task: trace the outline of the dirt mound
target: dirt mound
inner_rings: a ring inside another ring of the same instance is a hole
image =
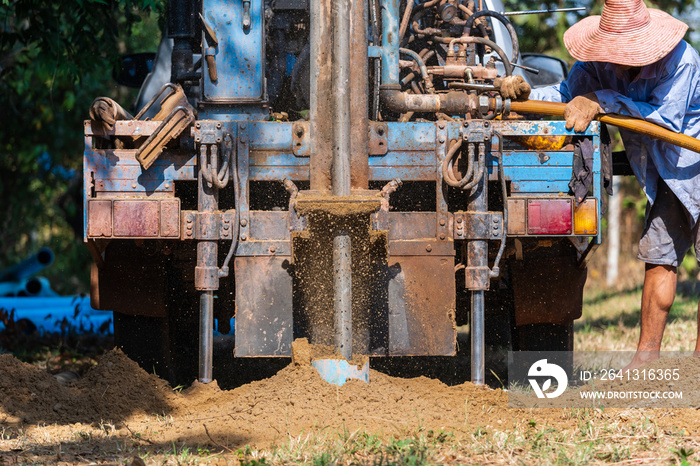
[[[130,359],[119,349],[114,349],[103,357],[98,365],[90,369],[84,378],[80,379],[71,388],[73,394],[80,404],[72,406],[77,410],[79,419],[99,417],[120,420],[126,419],[134,413],[152,414],[167,412],[175,397],[169,384],[153,374],[147,373],[135,362]]]
[[[70,400],[70,395],[65,387],[59,384],[55,377],[47,372],[29,364],[19,361],[10,354],[1,354],[0,359],[0,424],[10,425],[25,422],[34,422],[41,419],[49,421],[58,420],[58,415],[53,409]]]
[[[369,384],[354,380],[340,387],[326,383],[308,363],[298,363],[312,358],[309,353],[271,377],[230,390],[221,390],[215,382],[204,384],[195,383],[182,393],[174,392],[167,383],[141,369],[118,350],[111,350],[84,378],[63,387],[49,374],[7,355],[0,356],[0,424],[20,429],[30,435],[35,429],[45,433],[50,425],[57,432],[72,432],[77,422],[85,435],[104,436],[96,426],[112,422],[117,436],[130,438],[141,445],[171,446],[174,441],[233,449],[248,445],[263,447],[309,436],[335,436],[339,432],[366,432],[377,436],[408,435],[419,430],[445,431],[468,436],[481,429],[504,432],[527,427],[531,423],[567,429],[577,425],[576,415],[572,410],[550,409],[508,409],[508,392],[467,383],[450,387],[437,380],[421,377],[410,379],[394,378],[371,369]],[[699,432],[700,426],[695,410],[677,410],[673,416],[658,419],[658,424],[681,425],[690,432]],[[629,423],[638,422],[647,415],[642,410],[626,410],[625,417],[606,410],[594,415]]]

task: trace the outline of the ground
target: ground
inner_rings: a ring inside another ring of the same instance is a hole
[[[509,409],[507,393],[497,387],[477,387],[468,382],[451,386],[430,378],[395,378],[372,370],[369,385],[352,381],[342,387],[327,385],[307,363],[291,364],[272,377],[223,391],[215,384],[174,387],[141,369],[117,349],[78,359],[66,352],[66,341],[62,351],[32,352],[43,356],[20,355],[31,365],[10,354],[0,355],[0,464],[52,463],[145,464],[280,464],[301,463],[324,464],[361,464],[534,463],[691,464],[700,460],[700,412],[696,409]],[[633,288],[613,292],[588,293],[583,318],[577,325],[577,349],[633,349],[641,289]],[[690,288],[674,305],[665,343],[666,350],[686,349],[694,344],[696,293]],[[62,385],[53,374],[70,368],[79,372],[82,377]],[[100,347],[95,344],[81,350],[85,353]]]

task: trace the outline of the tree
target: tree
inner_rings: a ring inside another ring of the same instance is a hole
[[[100,95],[118,97],[121,92],[111,78],[111,71],[120,54],[140,46],[155,51],[157,44],[157,14],[163,10],[163,0],[79,0],[54,2],[38,0],[0,0],[0,91],[2,122],[0,126],[0,232],[0,267],[7,267],[44,245],[52,246],[58,259],[47,275],[61,277],[81,276],[83,285],[87,282],[89,257],[80,240],[76,239],[66,219],[79,214],[80,205],[68,195],[70,189],[79,190],[83,147],[83,121],[93,98]],[[76,281],[57,282],[59,291],[75,291]],[[81,228],[81,217],[74,226]]]

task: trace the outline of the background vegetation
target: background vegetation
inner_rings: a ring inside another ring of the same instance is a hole
[[[98,96],[111,96],[127,107],[135,99],[135,93],[117,85],[112,78],[112,71],[121,54],[156,50],[160,35],[159,23],[163,22],[165,0],[78,0],[53,2],[46,0],[0,0],[0,148],[0,269],[10,266],[43,246],[50,246],[56,253],[56,262],[45,274],[58,292],[68,294],[87,291],[90,257],[82,243],[81,177],[83,125],[91,101]],[[563,31],[587,13],[518,16],[514,18],[523,51],[553,54],[572,62],[561,42]],[[584,6],[592,13],[599,13],[603,3],[586,0],[540,2],[529,0],[506,1],[506,10]],[[649,5],[664,9],[682,18],[693,27],[698,23],[698,9],[692,0],[657,0]],[[634,181],[629,181],[626,204],[630,209],[644,208]]]

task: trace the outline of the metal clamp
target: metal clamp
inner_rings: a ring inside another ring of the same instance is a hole
[[[454,215],[454,239],[465,240],[497,240],[501,239],[503,228],[503,217],[501,212],[456,212]]]

